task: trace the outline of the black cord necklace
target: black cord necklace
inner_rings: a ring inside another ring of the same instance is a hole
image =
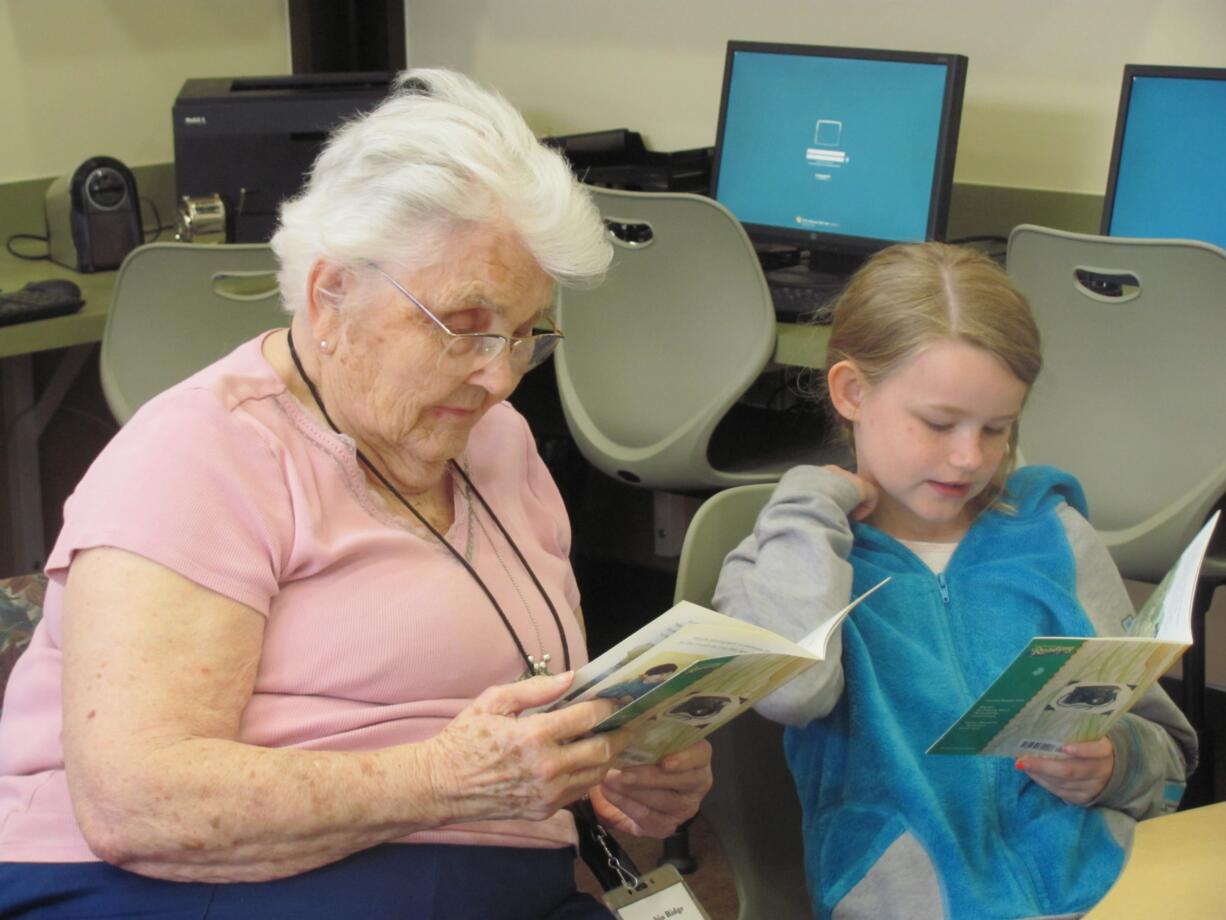
[[[539,662],[528,654],[508,617],[488,586],[469,562],[404,496],[364,454],[361,450],[355,448],[357,458],[366,468],[450,553],[464,568],[481,589],[494,608],[526,664],[524,678],[549,673],[550,655],[543,652]],[[479,502],[510,546],[548,608],[557,627],[563,650],[565,670],[571,668],[569,646],[560,617],[553,603],[521,551],[486,500],[465,472],[453,459],[448,464]],[[340,429],[331,418],[315,385],[307,374],[294,345],[291,330],[287,330],[287,341],[290,354],[297,371],[327,423],[335,433],[341,434]]]

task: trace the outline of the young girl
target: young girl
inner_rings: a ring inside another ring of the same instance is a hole
[[[1175,809],[1196,756],[1194,732],[1165,694],[1156,686],[1100,740],[1066,746],[1063,759],[925,755],[933,743],[1035,635],[1118,634],[1133,611],[1118,571],[1088,522],[1083,492],[1074,478],[1046,466],[1013,470],[1022,404],[1041,367],[1038,332],[1026,301],[994,263],[972,250],[932,243],[892,247],[872,257],[851,281],[836,306],[826,365],[829,402],[850,436],[856,473],[833,467],[796,467],[783,477],[750,536],[727,558],[715,596],[718,609],[798,639],[887,575],[891,581],[856,608],[832,641],[825,660],[758,706],[766,716],[790,725],[784,744],[803,807],[807,875],[816,915],[837,918],[1010,918],[1076,915],[1094,905],[1119,874],[1136,820]]]

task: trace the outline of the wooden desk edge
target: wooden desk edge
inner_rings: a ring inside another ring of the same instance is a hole
[[[1226,803],[1218,803],[1144,821],[1138,824],[1131,854],[1119,878],[1103,899],[1085,915],[1086,920],[1131,920],[1138,917],[1178,917],[1182,920],[1217,920],[1226,915],[1226,875],[1221,868],[1221,855],[1226,849]]]

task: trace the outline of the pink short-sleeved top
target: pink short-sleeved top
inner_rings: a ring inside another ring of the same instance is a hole
[[[74,552],[96,546],[118,547],[144,556],[267,616],[263,650],[253,696],[241,720],[238,740],[255,745],[338,751],[368,750],[430,738],[486,687],[515,680],[526,665],[481,588],[438,541],[407,528],[370,495],[351,440],[320,427],[295,400],[261,354],[263,335],[146,404],[101,453],[65,506],[65,525],[49,560],[45,617],[12,674],[0,723],[0,861],[67,862],[95,860],[73,818],[63,767],[61,740],[61,609],[65,580]],[[587,660],[576,616],[579,594],[568,558],[571,532],[559,492],[537,454],[525,420],[506,403],[494,406],[474,428],[461,463],[512,537],[557,608],[575,667]],[[535,587],[492,521],[460,485],[456,490],[455,523],[446,536],[469,560],[495,595],[529,654],[549,653],[556,666],[564,660],[559,630]],[[404,841],[547,847],[571,845],[575,839],[571,816],[562,811],[543,821],[495,821],[456,825],[416,834]]]

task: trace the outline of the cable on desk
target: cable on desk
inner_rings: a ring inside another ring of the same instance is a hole
[[[154,242],[159,240],[162,232],[175,229],[175,225],[163,225],[161,220],[160,213],[153,199],[142,195],[139,200],[143,203],[147,203],[154,216],[154,226],[144,230],[145,242]],[[150,232],[154,233],[152,240],[148,238]]]
[[[5,245],[9,254],[19,259],[34,261],[49,259],[49,237],[25,233],[14,233],[6,241]],[[48,245],[48,252],[43,254],[36,255],[26,254],[19,252],[12,247],[15,240],[31,240],[44,243]]]

